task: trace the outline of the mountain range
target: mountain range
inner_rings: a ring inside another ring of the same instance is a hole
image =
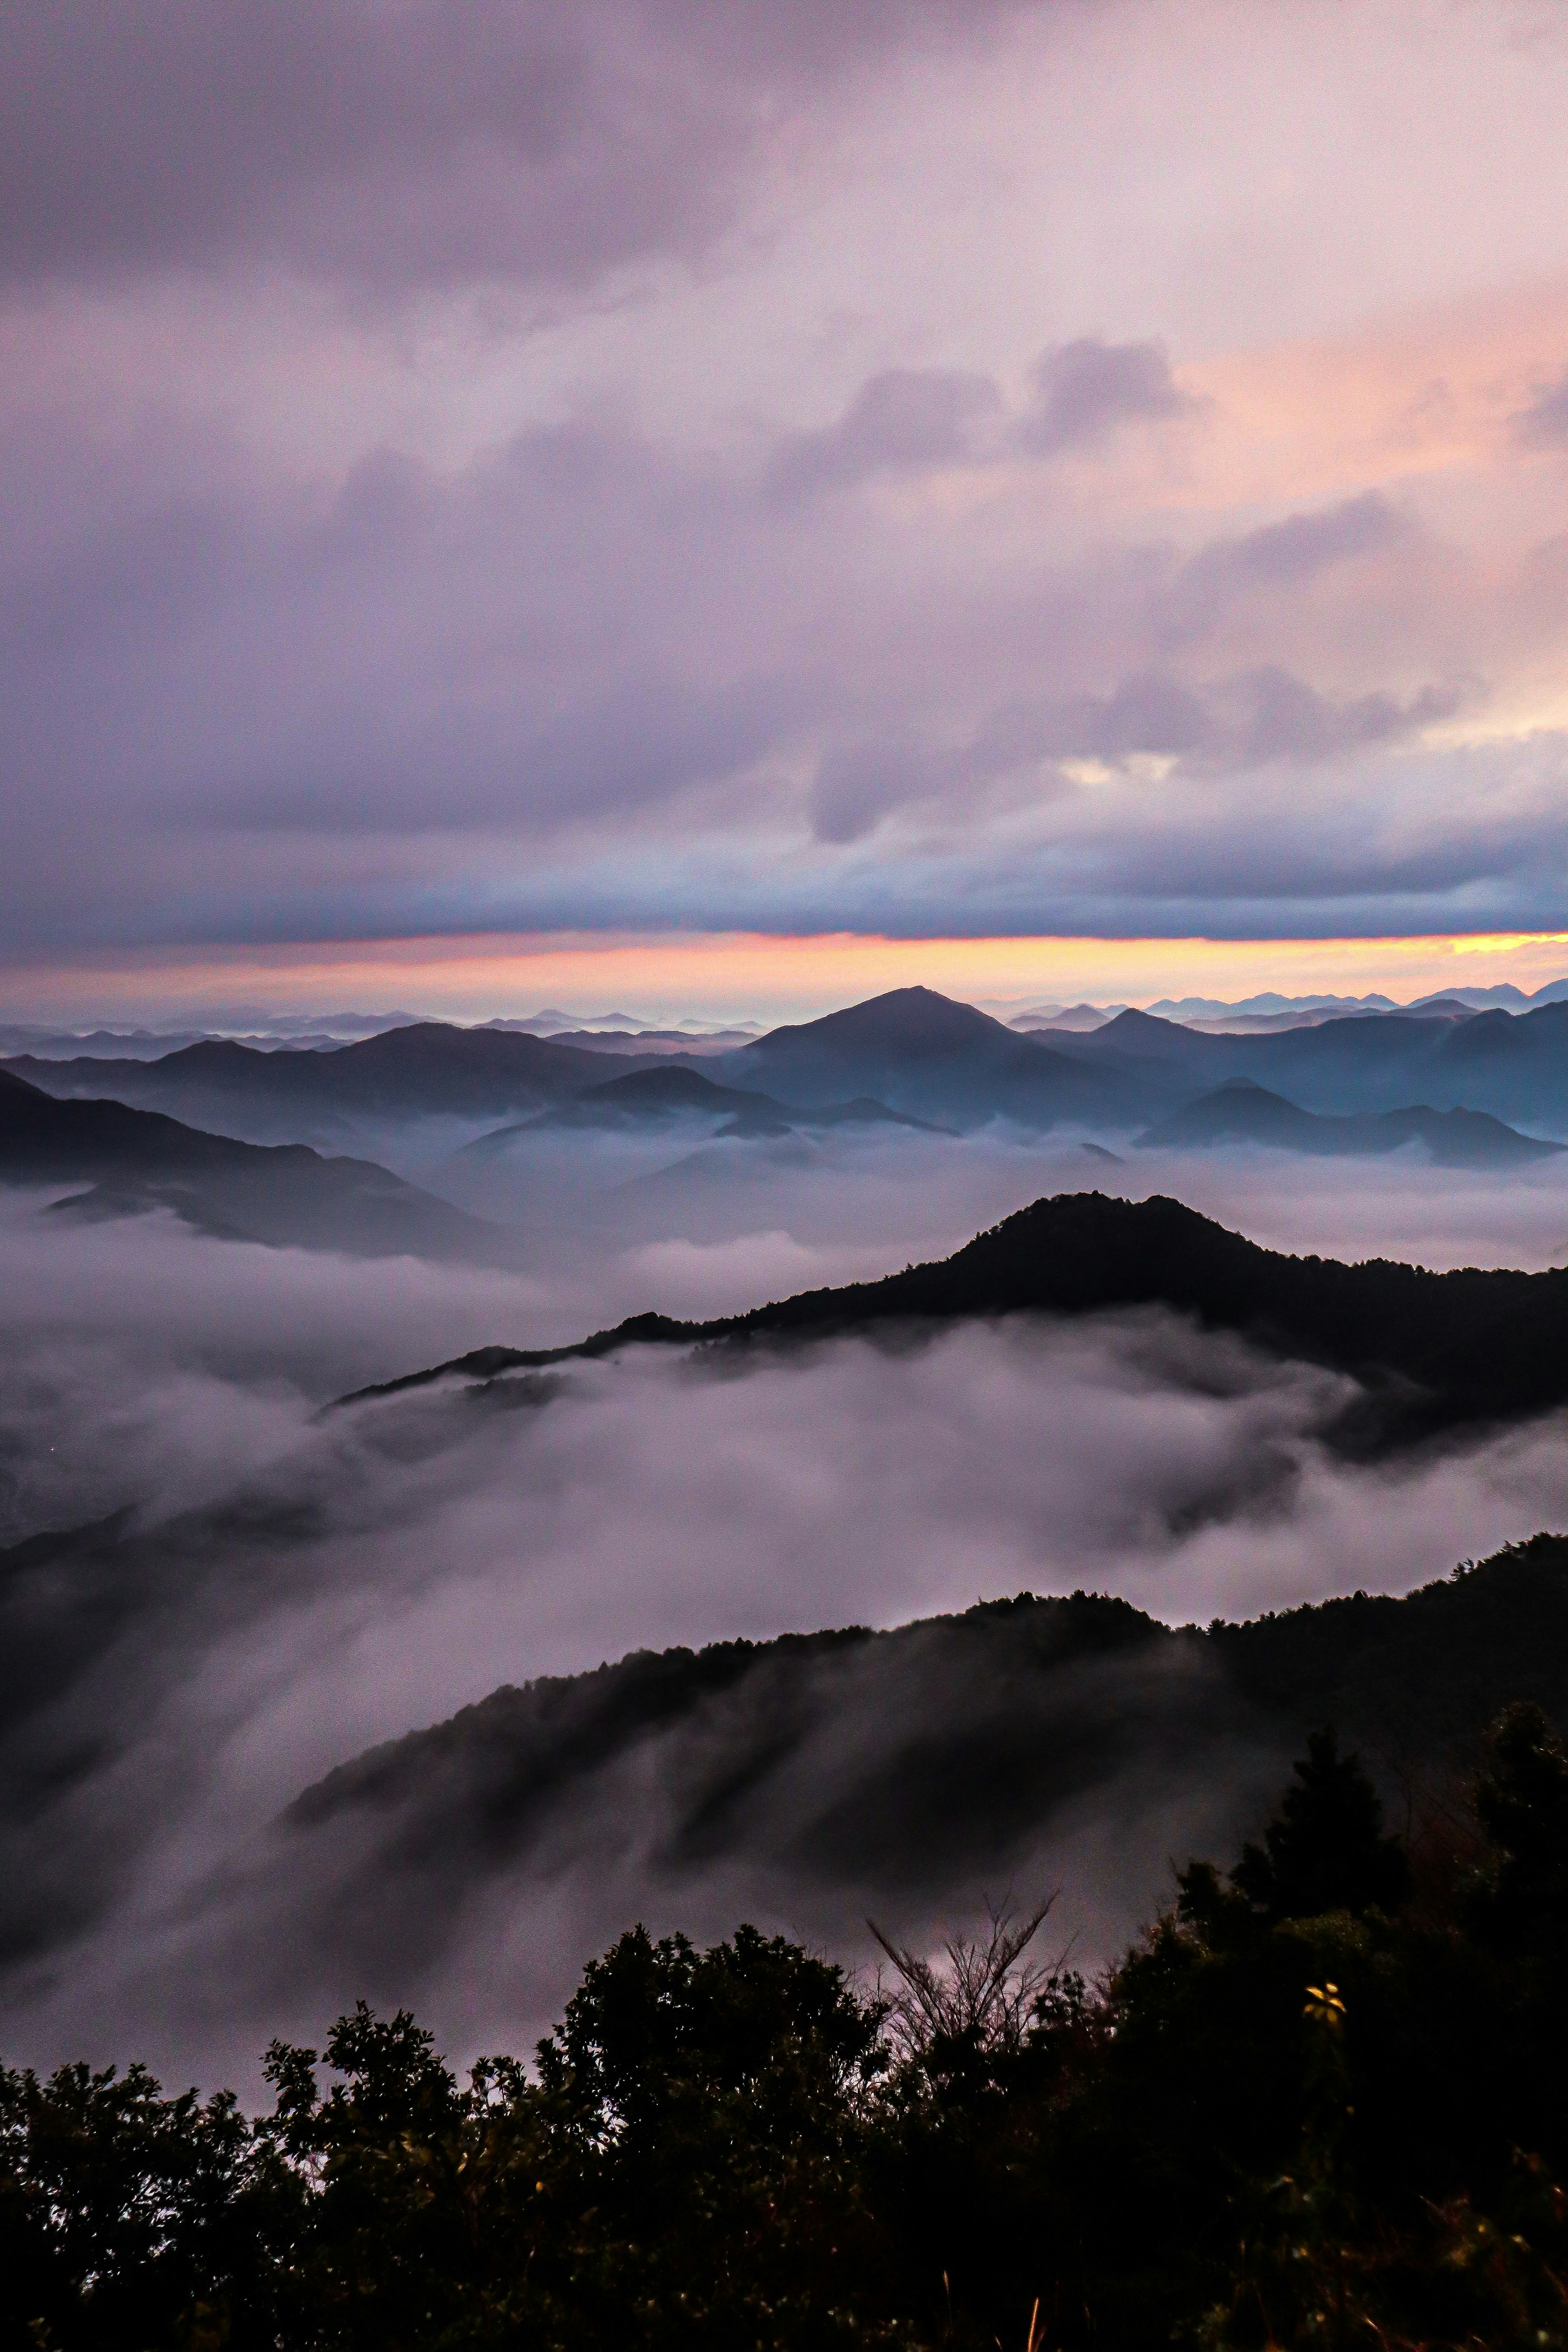
[[[899,1112],[967,1128],[1001,1116],[1040,1129],[1066,1121],[1124,1129],[1143,1127],[1231,1078],[1247,1077],[1317,1113],[1464,1108],[1560,1130],[1568,1125],[1568,1003],[1550,1003],[1523,1013],[1359,1013],[1280,1033],[1211,1034],[1130,1009],[1091,1031],[1042,1029],[1025,1035],[982,1012],[920,987],[895,991],[808,1024],[786,1025],[731,1051],[701,1054],[703,1072],[716,1083],[812,1109],[867,1097]],[[110,1096],[228,1132],[242,1126],[253,1139],[300,1139],[353,1118],[514,1117],[574,1099],[614,1076],[649,1067],[691,1066],[664,1041],[657,1053],[610,1052],[521,1033],[422,1022],[330,1049],[278,1052],[223,1041],[195,1044],[153,1060],[16,1056],[6,1066],[51,1094]]]
[[[1568,1269],[1538,1274],[1468,1269],[1440,1273],[1382,1260],[1352,1265],[1268,1251],[1170,1198],[1132,1202],[1092,1192],[1040,1199],[944,1258],[870,1282],[803,1293],[739,1315],[690,1323],[647,1313],[567,1347],[534,1351],[491,1346],[343,1400],[347,1404],[454,1377],[486,1382],[580,1357],[604,1357],[629,1345],[709,1347],[810,1340],[1027,1312],[1074,1315],[1157,1305],[1194,1318],[1204,1328],[1231,1330],[1274,1353],[1327,1366],[1357,1381],[1359,1394],[1342,1410],[1330,1434],[1342,1451],[1371,1453],[1428,1437],[1447,1428],[1534,1414],[1568,1402]]]
[[[868,1097],[805,1109],[754,1090],[724,1086],[682,1063],[663,1062],[660,1066],[636,1069],[589,1087],[569,1100],[548,1107],[527,1120],[494,1130],[464,1148],[468,1154],[490,1152],[544,1124],[588,1129],[622,1127],[696,1117],[723,1120],[717,1132],[723,1137],[777,1136],[802,1128],[820,1129],[841,1126],[889,1125],[934,1131],[930,1123],[891,1109]]]
[[[1250,1078],[1302,1108],[1331,1115],[1424,1107],[1440,1110],[1467,1108],[1563,1132],[1568,1125],[1568,1003],[1550,1003],[1516,1016],[1499,1010],[1442,1017],[1415,1014],[1355,1015],[1275,1034],[1209,1034],[1131,1010],[1090,1034],[1037,1032],[1056,1053],[1121,1086],[1124,1099],[1143,1099],[1162,1113],[1232,1078]]]
[[[252,1139],[310,1139],[362,1119],[395,1120],[434,1117],[499,1118],[564,1101],[605,1081],[607,1057],[618,1065],[616,1075],[662,1063],[664,1056],[614,1056],[514,1032],[416,1023],[325,1050],[267,1051],[226,1041],[197,1043],[152,1062],[16,1056],[5,1066],[38,1087],[58,1096],[107,1096],[224,1132],[242,1131]]]
[[[259,1146],[195,1130],[172,1118],[111,1100],[57,1099],[8,1071],[0,1071],[0,1183],[80,1188],[53,1205],[56,1216],[100,1219],[165,1208],[196,1229],[224,1238],[345,1252],[363,1256],[403,1255],[505,1264],[511,1255],[507,1234],[365,1160],[324,1156],[302,1144]]]
[[[1418,1144],[1434,1164],[1447,1167],[1506,1170],[1562,1155],[1568,1146],[1523,1136],[1489,1114],[1461,1108],[1440,1112],[1423,1108],[1338,1116],[1311,1113],[1246,1078],[1236,1078],[1191,1103],[1132,1139],[1144,1149],[1189,1149],[1249,1143],[1321,1156],[1379,1156]]]

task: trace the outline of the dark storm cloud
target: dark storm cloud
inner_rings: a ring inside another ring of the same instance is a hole
[[[714,11],[689,0],[605,0],[567,11],[527,0],[320,0],[302,9],[263,0],[60,1],[0,18],[0,277],[20,286],[68,279],[102,285],[158,272],[270,267],[382,296],[484,281],[572,286],[652,253],[691,251],[726,220],[739,174],[783,113],[816,88],[921,39],[949,38],[1008,10],[991,4],[832,6],[829,0],[796,0],[781,9]]]

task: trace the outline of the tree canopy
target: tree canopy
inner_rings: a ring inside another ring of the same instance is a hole
[[[593,1962],[531,2063],[490,2056],[458,2077],[413,2016],[355,2006],[315,2049],[275,2042],[267,2057],[271,2108],[248,2118],[230,2095],[166,2095],[142,2068],[0,2071],[0,2352],[456,2352],[456,2347],[806,2352],[824,2347],[1202,2347],[1568,2346],[1568,2030],[1560,1996],[1568,1926],[1568,1758],[1539,1708],[1519,1704],[1496,1719],[1468,1788],[1436,1790],[1404,1836],[1389,1833],[1371,1776],[1326,1727],[1311,1736],[1271,1819],[1226,1869],[1195,1860],[1179,1871],[1173,1905],[1097,1983],[1049,1957],[1049,1909],[994,1913],[978,1939],[927,1956],[883,1937],[889,1965],[876,1983],[748,1925],[708,1949],[634,1927]]]

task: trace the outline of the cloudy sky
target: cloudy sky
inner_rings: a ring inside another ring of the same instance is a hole
[[[1541,0],[585,0],[569,11],[518,0],[54,1],[0,17],[0,404],[5,787],[0,816],[0,993],[14,1011],[248,995],[521,1011],[566,989],[728,1011],[813,1001],[927,974],[962,992],[1138,984],[1542,980],[1561,967],[1568,667],[1568,16]]]

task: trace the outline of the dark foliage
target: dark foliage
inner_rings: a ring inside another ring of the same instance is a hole
[[[1392,1911],[1408,1890],[1409,1864],[1400,1841],[1382,1835],[1382,1807],[1373,1785],[1353,1757],[1341,1757],[1334,1731],[1324,1729],[1310,1736],[1308,1758],[1297,1765],[1297,1782],[1285,1792],[1279,1819],[1268,1828],[1264,1847],[1248,1843],[1231,1875],[1232,1884],[1270,1923],[1342,1910],[1359,1916],[1374,1907]]]
[[[1568,2345],[1568,2027],[1560,1996],[1568,1914],[1568,1759],[1538,1709],[1503,1711],[1463,1808],[1436,1807],[1395,1840],[1362,1765],[1326,1732],[1312,1738],[1270,1824],[1227,1873],[1195,1862],[1180,1874],[1175,1905],[1100,1984],[1029,1956],[1046,1916],[993,1916],[988,1938],[930,1961],[887,1940],[892,1982],[867,1991],[819,1958],[746,1927],[708,1951],[634,1929],[593,1964],[532,2066],[483,2059],[460,2084],[409,2015],[340,2018],[322,2052],[274,2045],[272,2112],[247,2121],[227,2095],[166,2097],[142,2070],[0,2074],[0,2348],[26,2352],[454,2352],[457,2347],[805,2351],[812,2347],[1255,2348],[1376,2344],[1402,2352]]]

